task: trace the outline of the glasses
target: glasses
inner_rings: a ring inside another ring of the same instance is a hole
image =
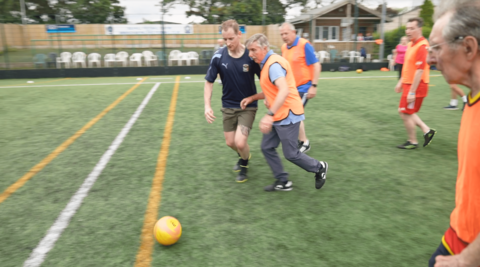
[[[428,52],[429,53],[438,52],[438,49],[439,51],[441,45],[446,43],[450,43],[458,41],[462,41],[464,38],[464,36],[456,36],[452,41],[448,41],[442,42],[442,43],[427,47],[426,48]]]

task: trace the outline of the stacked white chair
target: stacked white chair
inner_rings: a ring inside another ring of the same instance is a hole
[[[60,55],[60,57],[57,57],[56,62],[56,64],[57,68],[61,68],[61,67],[62,62],[65,66],[65,68],[70,68],[71,59],[72,55],[70,52],[62,52]]]
[[[393,55],[391,54],[387,56],[388,63],[388,67],[390,71],[394,71],[394,64],[395,66],[394,62]]]
[[[146,66],[151,66],[151,62],[154,62],[154,66],[156,61],[158,65],[158,59],[156,55],[155,55],[150,51],[144,51],[142,52],[145,62]]]
[[[110,63],[114,63],[116,62],[116,58],[115,54],[111,53],[110,54],[106,54],[104,57],[104,65],[105,67],[109,67]]]
[[[349,62],[351,63],[356,62],[358,58],[357,53],[359,52],[354,51],[350,51],[348,52]]]
[[[326,51],[319,51],[318,54],[318,58],[320,62],[321,63],[328,61],[329,63],[330,59],[330,56],[328,52]]]
[[[88,60],[88,66],[89,68],[93,67],[93,65],[95,62],[97,67],[101,67],[101,55],[97,53],[90,53],[87,58]]]
[[[128,53],[124,51],[122,51],[118,52],[115,56],[115,61],[117,62],[121,62],[124,68],[125,67],[128,65]]]
[[[84,68],[86,68],[86,54],[83,52],[75,52],[74,54],[73,52],[72,59],[73,67],[77,67],[77,64],[79,64]]]
[[[180,59],[181,51],[177,50],[172,50],[169,55],[168,58],[168,65],[171,66],[173,62],[173,61],[177,61],[178,65],[180,65],[182,64]]]
[[[139,68],[140,67],[142,66],[142,56],[144,56],[140,53],[134,53],[130,56],[129,60],[130,62],[130,66],[134,66],[133,65],[135,62]]]
[[[199,56],[197,52],[193,51],[189,52],[188,53],[190,59],[189,63],[191,61],[194,63],[192,64],[197,64],[198,66],[199,62]]]

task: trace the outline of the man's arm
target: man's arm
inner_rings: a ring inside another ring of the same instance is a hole
[[[256,94],[243,99],[240,104],[240,107],[243,109],[245,109],[247,105],[251,103],[260,99],[265,99],[264,93],[262,92]]]
[[[310,99],[316,96],[317,91],[317,87],[313,86],[313,85],[317,85],[321,70],[321,65],[319,62],[315,62],[317,63],[312,64],[313,71],[312,72],[312,78],[311,80],[312,84],[307,93],[307,98]]]
[[[475,267],[480,266],[480,233],[476,239],[463,250],[460,254],[452,256],[436,256],[436,262],[435,267]]]
[[[208,122],[212,124],[215,118],[213,111],[211,107],[211,98],[213,90],[213,83],[206,81],[205,80],[204,91],[204,98],[205,112],[204,114],[207,121]]]
[[[289,93],[288,85],[286,80],[285,77],[278,77],[280,78],[276,79],[274,83],[279,90],[277,95],[273,103],[270,107],[270,111],[275,114],[280,108],[284,103]]]

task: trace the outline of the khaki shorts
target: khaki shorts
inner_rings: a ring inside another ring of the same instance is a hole
[[[226,108],[222,108],[221,110],[223,114],[223,124],[224,132],[229,132],[236,131],[238,125],[243,125],[251,129],[254,121],[257,109],[256,107],[248,107],[244,110],[240,109]]]

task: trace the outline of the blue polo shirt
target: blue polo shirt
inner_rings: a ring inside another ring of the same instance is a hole
[[[316,56],[315,53],[314,49],[310,43],[306,43],[305,46],[305,52],[306,64],[309,66],[315,63],[319,62],[319,61]],[[311,87],[312,83],[310,80],[308,83],[301,85],[297,87],[298,91],[304,93],[308,92],[308,89]],[[298,35],[295,40],[290,47],[287,44],[287,49],[291,49],[293,47],[297,46],[300,38]]]
[[[227,108],[236,108],[241,109],[240,104],[241,100],[257,93],[255,82],[255,74],[260,78],[260,67],[248,56],[249,52],[247,48],[241,58],[233,58],[228,53],[228,48],[223,47],[214,54],[211,60],[210,65],[205,78],[208,82],[213,83],[219,74],[223,84],[222,107]],[[257,101],[254,101],[246,107],[257,107]]]
[[[278,78],[282,77],[286,77],[286,70],[278,63],[274,63],[270,65],[269,72],[269,78],[272,83],[274,83]],[[297,115],[293,114],[290,110],[288,117],[282,120],[283,121],[274,122],[273,125],[285,125],[294,124],[304,120],[305,118],[304,114],[300,115]],[[260,67],[262,70],[265,63],[272,54],[274,54],[272,50],[270,50],[260,64]],[[272,104],[274,103],[269,103]]]

